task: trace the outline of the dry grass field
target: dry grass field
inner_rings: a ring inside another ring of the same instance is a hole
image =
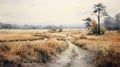
[[[120,67],[120,59],[119,61],[120,57],[120,33],[113,31],[108,31],[110,32],[106,32],[105,35],[91,35],[83,34],[79,35],[78,33],[78,35],[74,35],[74,34],[71,36],[75,36],[69,40],[71,41],[71,42],[83,49],[91,52],[94,52],[95,56],[94,59],[95,57],[94,62],[94,66],[97,67]]]
[[[23,30],[1,30],[0,33],[0,63],[10,62],[21,63],[45,63],[50,60],[51,60],[51,57],[56,56],[56,54],[61,52],[67,48],[68,44],[65,42],[63,37],[61,36],[63,35],[56,34],[58,33],[54,34],[50,33],[46,31],[47,32],[37,30],[37,31],[28,30],[30,31]]]
[[[58,54],[65,50],[68,46],[68,45],[65,40],[66,40],[66,38],[74,44],[81,48],[82,49],[87,51],[92,52],[96,55],[94,57],[94,61],[93,65],[96,67],[120,67],[120,33],[114,32],[116,31],[106,32],[105,35],[86,35],[88,34],[84,31],[78,30],[66,30],[62,32],[50,33],[48,31],[44,30],[45,31],[35,30],[0,30],[0,64],[2,65],[6,63],[13,63],[11,62],[18,63],[45,63],[53,59],[51,58],[54,57]]]

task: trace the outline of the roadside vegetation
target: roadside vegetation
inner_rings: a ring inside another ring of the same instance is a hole
[[[99,3],[95,5],[94,6],[94,10],[92,15],[98,16],[97,17],[97,22],[91,18],[89,17],[85,19],[82,19],[87,22],[85,24],[88,31],[88,33],[80,36],[75,37],[70,41],[72,42],[83,49],[87,50],[94,53],[95,55],[93,63],[95,67],[120,67],[120,59],[119,61],[120,57],[120,32],[119,34],[120,27],[119,29],[120,25],[120,15],[119,13],[115,15],[115,19],[111,17],[108,14],[105,9],[107,7],[102,4],[103,3]],[[103,20],[105,21],[101,21],[104,23],[100,23],[100,20],[102,16],[104,19],[104,16],[108,16]]]
[[[79,47],[84,50],[86,50],[90,52],[93,52],[94,54],[94,56],[93,63],[95,67],[119,67],[120,63],[120,59],[119,61],[120,57],[120,33],[119,33],[115,31],[107,31],[105,34],[100,36],[96,35],[91,35],[85,34],[83,33],[82,35],[78,35],[72,34],[70,35],[74,36],[73,38],[69,39],[70,41]]]
[[[63,37],[62,39],[60,35],[55,35],[48,32],[44,33],[46,32],[35,32],[27,31],[27,32],[23,30],[24,31],[18,32],[13,31],[12,33],[7,31],[3,31],[8,33],[4,34],[1,34],[0,39],[1,40],[0,45],[0,64],[5,65],[3,64],[10,63],[45,63],[49,61],[58,54],[65,50],[68,46],[68,44],[66,43],[64,38]],[[18,33],[22,33],[21,35]]]
[[[52,33],[48,32],[33,32],[32,30],[31,34],[29,30],[29,34],[27,32],[23,31],[21,37],[22,38],[24,37],[25,40],[26,41],[20,41],[18,36],[16,36],[19,33],[13,32],[11,33],[13,34],[17,34],[13,36],[9,34],[9,32],[6,34],[4,34],[7,38],[3,40],[7,40],[7,41],[3,42],[0,42],[0,63],[4,63],[2,64],[9,63],[45,63],[50,61],[60,53],[64,51],[68,46],[69,45],[65,42],[65,38],[69,38],[67,39],[82,49],[86,51],[88,51],[95,55],[94,56],[92,60],[95,67],[110,67],[109,65],[111,65],[111,67],[115,67],[119,67],[120,61],[119,62],[120,54],[120,37],[120,33],[119,33],[115,31],[106,31],[104,35],[88,35],[85,30],[67,30],[69,31],[64,31],[59,33],[59,32]],[[25,38],[24,35],[26,35],[28,34],[31,39],[31,41],[29,40],[27,40],[28,36],[26,37]],[[8,40],[12,38],[13,40],[12,42],[9,41]],[[34,40],[36,37],[41,39]],[[15,40],[14,39],[18,39],[17,41]],[[26,32],[27,34],[25,34]],[[101,59],[102,58],[104,59]]]

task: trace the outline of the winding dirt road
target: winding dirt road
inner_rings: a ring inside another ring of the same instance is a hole
[[[57,58],[50,62],[46,64],[37,64],[39,63],[35,64],[25,64],[24,67],[93,67],[92,64],[92,63],[91,59],[93,55],[89,52],[80,48],[77,46],[71,43],[70,41],[66,40],[66,41],[69,45],[67,49],[59,55],[58,54]]]

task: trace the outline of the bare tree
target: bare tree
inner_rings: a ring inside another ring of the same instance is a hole
[[[98,34],[100,34],[100,17],[104,16],[108,16],[108,14],[105,9],[106,7],[101,3],[97,3],[99,4],[94,5],[94,9],[93,14],[95,14],[97,16],[98,20]]]

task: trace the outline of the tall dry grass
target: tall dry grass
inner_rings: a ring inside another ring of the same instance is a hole
[[[86,35],[82,36],[84,35],[74,37],[70,39],[70,41],[81,48],[94,53],[94,62],[93,60],[94,67],[120,67],[120,59],[119,61],[120,57],[120,33],[112,32],[108,32],[104,35],[99,35],[101,36],[93,35]]]
[[[54,34],[48,32],[34,31],[29,31],[19,30],[11,31],[13,30],[8,31],[0,30],[0,42],[1,40],[0,45],[0,63],[12,62],[19,63],[45,63],[50,60],[52,60],[50,59],[58,54],[56,53],[59,53],[66,49],[68,45],[67,44],[64,40],[60,40],[56,39],[61,37],[59,34],[58,36]],[[44,39],[47,38],[46,40]]]
[[[4,57],[5,58],[1,58],[0,61],[4,61],[3,62],[6,60],[14,62],[25,62],[23,63],[27,62],[25,63],[32,62],[30,63],[35,62],[41,62],[45,63],[45,62],[50,60],[53,55],[54,57],[57,53],[62,51],[66,49],[64,48],[67,48],[67,43],[63,41],[59,41],[54,39],[54,40],[43,41],[33,42],[27,41],[29,42],[10,42],[0,43],[0,56]]]
[[[109,49],[105,49],[105,48],[102,50],[98,51],[96,55],[97,55],[95,58],[94,66],[97,67],[120,67],[120,59],[119,61],[120,57],[120,45],[111,44],[109,47]]]

